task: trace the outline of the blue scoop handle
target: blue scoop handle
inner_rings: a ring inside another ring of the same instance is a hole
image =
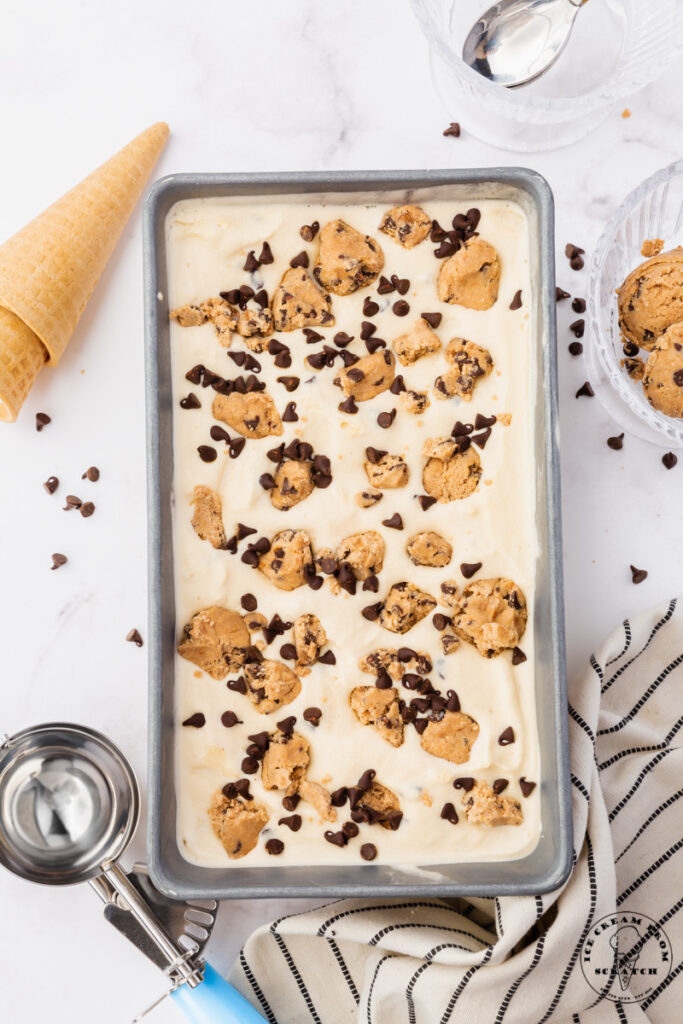
[[[171,993],[171,998],[183,1013],[190,1024],[268,1024],[244,997],[206,962],[204,969],[204,979],[196,988],[189,988],[185,983]]]

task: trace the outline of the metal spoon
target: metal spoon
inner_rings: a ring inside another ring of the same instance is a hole
[[[512,88],[530,83],[546,72],[555,62],[564,49],[570,36],[577,13],[586,0],[501,0],[486,11],[471,29],[463,45],[463,60],[471,67],[487,79],[508,88]]]

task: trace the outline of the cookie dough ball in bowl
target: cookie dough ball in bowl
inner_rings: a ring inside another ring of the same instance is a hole
[[[630,273],[621,286],[618,293],[619,325],[625,337],[645,349],[652,350],[658,337],[673,324],[683,320],[683,246],[660,254],[646,261]]]
[[[671,326],[658,338],[645,366],[643,385],[647,398],[653,407],[667,416],[683,419],[683,321]]]

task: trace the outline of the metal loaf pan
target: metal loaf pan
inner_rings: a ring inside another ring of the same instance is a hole
[[[149,784],[148,853],[151,876],[160,889],[171,896],[186,898],[303,897],[436,897],[544,893],[560,885],[570,873],[572,848],[570,783],[566,699],[557,406],[553,196],[547,182],[535,172],[520,167],[461,170],[170,175],[154,183],[145,200],[144,227],[149,565]],[[171,376],[166,266],[165,220],[169,209],[180,199],[219,196],[332,196],[363,202],[361,193],[380,193],[391,203],[407,201],[413,191],[429,189],[455,202],[499,197],[516,201],[526,210],[530,224],[536,359],[536,480],[539,545],[535,606],[536,694],[542,775],[540,788],[542,835],[534,852],[514,861],[445,864],[421,870],[383,865],[282,867],[232,866],[226,870],[199,867],[184,860],[177,843],[174,783],[174,652],[178,628],[175,620],[172,523],[173,439]]]

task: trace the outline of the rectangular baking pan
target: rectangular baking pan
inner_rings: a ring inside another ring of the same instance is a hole
[[[571,865],[572,842],[565,664],[558,443],[553,198],[547,182],[535,172],[520,167],[461,170],[170,175],[154,183],[144,202],[144,224],[149,576],[149,779],[148,858],[152,880],[167,895],[183,898],[386,897],[504,896],[548,892],[567,879]],[[174,787],[174,653],[179,626],[175,621],[172,520],[173,444],[171,370],[166,268],[165,218],[171,207],[180,199],[222,196],[248,197],[283,196],[352,197],[379,191],[391,206],[427,189],[438,190],[440,198],[474,201],[490,197],[517,201],[527,213],[530,227],[535,336],[537,394],[535,423],[539,546],[535,596],[536,694],[542,777],[540,787],[542,835],[534,852],[514,861],[442,864],[421,870],[384,865],[231,867],[224,869],[199,867],[183,859],[176,839],[176,805]]]

